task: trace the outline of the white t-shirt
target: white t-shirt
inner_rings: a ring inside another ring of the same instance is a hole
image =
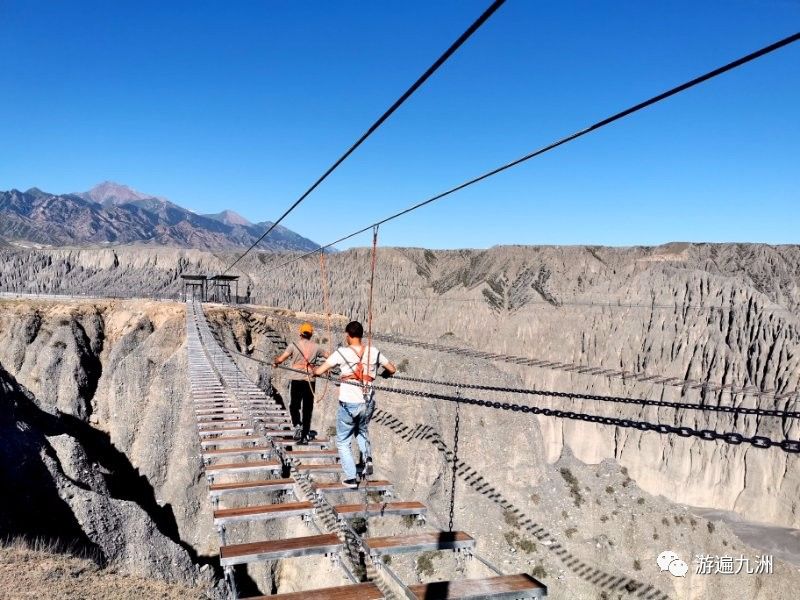
[[[338,366],[341,370],[341,376],[345,377],[354,373],[355,365],[359,363],[358,353],[362,349],[357,347],[358,351],[349,346],[338,348],[324,363],[332,368]],[[378,365],[384,366],[390,362],[376,347],[371,346],[368,357],[365,344],[364,349],[360,362],[364,364],[364,372],[374,378],[377,377]],[[341,382],[339,394],[339,402],[352,403],[364,403],[362,382],[355,380]],[[368,386],[371,392],[371,385]]]

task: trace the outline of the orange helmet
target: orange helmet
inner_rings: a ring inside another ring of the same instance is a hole
[[[313,334],[313,326],[310,322],[305,322],[300,325],[299,330],[300,334],[304,334],[305,333],[309,334]]]

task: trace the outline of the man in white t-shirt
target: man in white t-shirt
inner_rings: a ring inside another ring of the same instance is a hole
[[[347,345],[339,348],[320,366],[314,370],[314,375],[321,375],[339,365],[341,373],[341,382],[339,394],[339,409],[337,415],[337,445],[344,474],[343,484],[353,489],[358,486],[356,465],[352,454],[351,441],[355,436],[364,464],[364,476],[370,476],[373,471],[372,457],[368,433],[368,426],[375,407],[374,393],[372,382],[376,377],[379,364],[385,369],[380,376],[388,377],[396,373],[396,367],[374,346],[368,347],[362,343],[363,327],[358,321],[352,321],[345,328]]]

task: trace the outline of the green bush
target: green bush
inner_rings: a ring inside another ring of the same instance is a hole
[[[530,573],[533,577],[538,579],[542,579],[547,577],[547,573],[543,566],[538,565],[532,569]]]
[[[436,556],[436,552],[426,552],[417,557],[416,567],[419,574],[429,576],[434,575],[434,567],[433,560]]]
[[[568,467],[563,467],[559,470],[561,475],[569,487],[570,495],[571,495],[576,506],[580,506],[584,501],[580,491],[580,486],[578,480]]]

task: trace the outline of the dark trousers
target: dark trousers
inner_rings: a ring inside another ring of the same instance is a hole
[[[302,425],[302,433],[303,437],[307,437],[310,430],[313,411],[315,383],[307,380],[294,380],[290,382],[290,412],[293,426]]]

